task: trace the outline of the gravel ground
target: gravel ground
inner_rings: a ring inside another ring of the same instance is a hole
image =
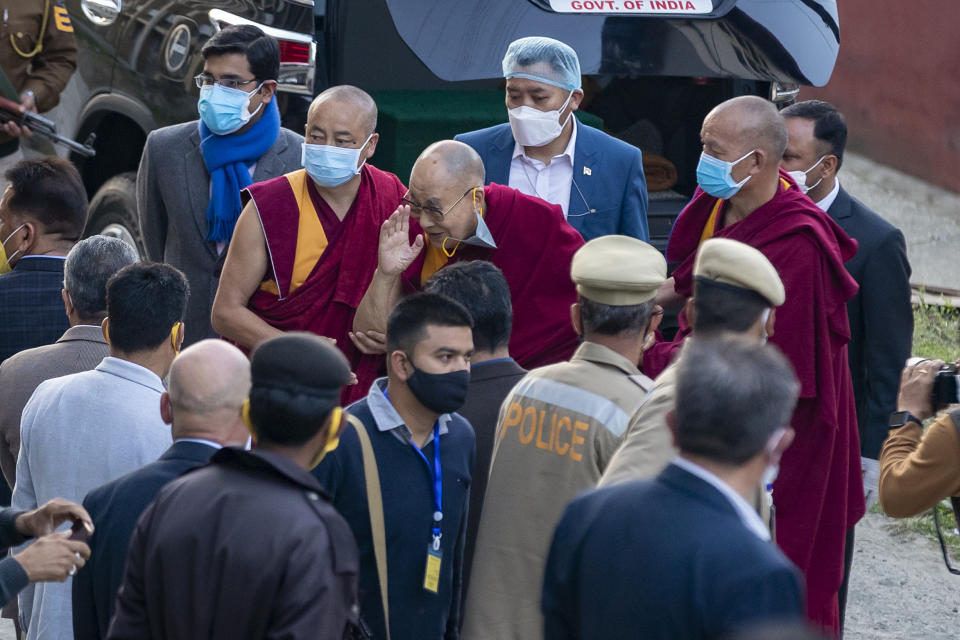
[[[845,637],[849,640],[894,640],[916,638],[926,640],[955,639],[960,637],[960,576],[951,575],[944,566],[940,549],[936,541],[912,533],[895,534],[891,531],[893,520],[881,514],[870,513],[857,525],[855,551],[852,568]]]
[[[960,264],[956,252],[960,244],[960,195],[932,185],[852,153],[844,156],[844,164],[838,175],[842,184],[847,191],[900,229],[904,234],[907,244],[908,257],[913,268],[912,283],[960,290]]]

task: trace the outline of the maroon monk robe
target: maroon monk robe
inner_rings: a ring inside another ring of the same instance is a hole
[[[572,255],[585,243],[579,233],[565,221],[560,207],[502,185],[491,184],[484,187],[486,206],[484,218],[498,249],[491,249],[461,243],[447,263],[474,260],[487,260],[501,269],[510,288],[513,313],[513,328],[509,347],[511,355],[522,367],[528,369],[568,360],[579,343],[570,321],[570,307],[578,299],[570,274]],[[403,278],[405,288],[409,291],[421,290],[421,277],[428,246],[405,272]],[[420,226],[411,220],[410,238],[412,242],[421,231]]]
[[[790,359],[801,385],[800,397],[791,422],[797,437],[782,457],[778,479],[774,484],[777,544],[806,576],[808,618],[828,630],[839,632],[837,592],[842,582],[845,536],[865,512],[856,417],[846,346],[850,336],[846,303],[858,290],[843,264],[856,253],[857,244],[828,216],[801,192],[784,171],[779,172],[790,187],[781,184],[774,198],[741,221],[717,230],[712,236],[741,241],[760,250],[778,270],[786,291],[785,303],[776,312],[775,335],[769,339]],[[676,292],[688,297],[693,294],[693,265],[704,226],[717,199],[698,189],[675,223],[667,250],[668,262],[679,263],[674,272]],[[657,344],[660,360],[690,333],[684,319],[674,344]],[[648,376],[648,361],[645,356],[643,369]]]
[[[358,379],[358,383],[345,388],[342,400],[344,404],[365,396],[382,363],[383,357],[362,355],[349,338],[356,310],[377,268],[380,225],[394,212],[407,188],[396,176],[365,164],[361,170],[361,182],[355,201],[342,221],[334,225],[329,218],[333,213],[315,190],[311,180],[307,178],[308,189],[327,236],[328,244],[307,279],[291,293],[281,298],[270,292],[259,289],[251,298],[247,307],[272,326],[285,331],[307,331],[335,339]],[[267,243],[270,266],[263,279],[274,279],[280,292],[288,292],[293,271],[298,236],[299,210],[286,178],[282,177],[249,186],[243,193],[244,204],[251,198],[256,202]]]

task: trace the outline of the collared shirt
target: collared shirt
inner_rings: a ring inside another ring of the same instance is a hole
[[[527,156],[523,148],[519,143],[515,143],[509,174],[509,186],[527,195],[538,197],[548,202],[562,206],[564,217],[567,217],[573,178],[574,154],[578,127],[575,115],[569,116],[573,123],[571,137],[563,153],[552,158],[549,165]]]
[[[174,442],[174,444],[181,442],[188,442],[200,444],[208,446],[218,450],[224,447],[223,445],[214,441],[200,438],[177,438]]]
[[[839,178],[835,178],[835,183],[833,189],[821,200],[815,203],[817,207],[826,212],[834,202],[840,190],[840,185]]]
[[[770,541],[770,532],[754,508],[737,492],[713,473],[702,467],[678,455],[671,463],[705,481],[723,494],[736,510],[743,524],[763,541]]]
[[[377,427],[380,432],[390,431],[393,435],[402,441],[408,443],[412,442],[412,433],[385,394],[388,378],[384,377],[376,380],[371,386],[367,397],[368,405]],[[443,414],[438,418],[439,426],[438,434],[442,436],[448,433],[448,425],[451,419],[451,414]],[[431,442],[433,438],[432,430],[423,446]]]

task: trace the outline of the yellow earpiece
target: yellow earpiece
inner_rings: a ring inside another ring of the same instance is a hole
[[[254,442],[256,441],[257,435],[253,424],[250,417],[250,401],[247,397],[242,406],[242,417],[243,421],[251,435]]]
[[[104,324],[102,326],[102,330],[105,340],[106,341],[109,346],[110,344],[109,327],[109,320]]]
[[[171,344],[175,355],[179,354],[180,349],[178,343],[178,333],[183,323],[178,321],[171,329]]]
[[[330,422],[330,427],[327,436],[327,440],[324,446],[311,463],[310,468],[316,467],[326,455],[334,450],[338,447],[343,417],[343,411],[342,407],[337,407],[332,410]]]

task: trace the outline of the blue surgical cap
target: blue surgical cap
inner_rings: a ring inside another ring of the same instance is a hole
[[[514,41],[509,46],[502,63],[503,74],[505,78],[519,77],[545,83],[571,91],[581,87],[581,77],[579,61],[576,52],[568,45],[555,39],[544,37],[526,37]]]

